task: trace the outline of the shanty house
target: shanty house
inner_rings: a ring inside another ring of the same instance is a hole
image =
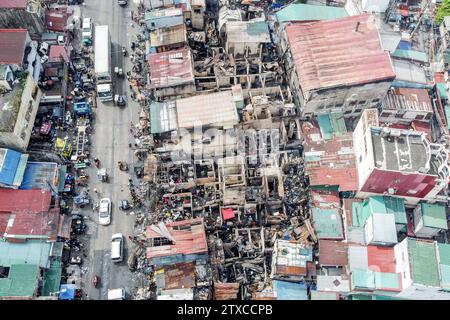
[[[168,51],[174,49],[182,47],[186,44],[187,40],[186,31],[186,26],[183,24],[165,28],[160,28],[150,32],[150,42],[151,50],[158,52]]]
[[[422,199],[429,200],[438,198],[438,194],[446,187],[450,173],[448,162],[448,153],[443,145],[430,143],[423,132],[390,128],[378,126],[378,111],[374,109],[369,109],[364,111],[353,133],[355,153],[358,171],[358,198],[365,198],[370,195],[383,194],[398,197],[403,197],[408,204],[416,204]]]
[[[0,146],[13,149],[20,151],[26,151],[32,132],[34,122],[41,98],[42,94],[36,83],[30,74],[25,78],[21,79],[19,83],[15,85],[12,91],[0,94]]]
[[[45,11],[43,1],[35,0],[0,0],[0,28],[11,29],[15,29],[26,28],[33,39],[39,38],[39,37],[44,30],[44,15]]]
[[[384,98],[392,82],[396,77],[392,64],[389,53],[384,51],[381,44],[378,29],[371,14],[362,15],[330,20],[305,23],[292,23],[285,26],[280,42],[281,54],[285,56],[285,69],[289,85],[295,102],[301,112],[306,116],[333,111],[343,111],[345,117],[358,117],[363,109],[379,105]]]
[[[13,72],[21,71],[25,71],[31,74],[35,81],[38,81],[42,70],[41,60],[37,50],[37,43],[31,39],[27,29],[0,29],[0,65],[8,65]]]
[[[197,261],[206,261],[208,254],[208,249],[204,224],[201,218],[186,220],[168,223],[169,224],[160,223],[156,225],[147,226],[146,236],[150,244],[147,248],[146,253],[147,258],[150,263],[157,266],[163,266],[177,263]]]
[[[146,25],[148,30],[155,30],[160,28],[164,28],[171,27],[184,23],[184,21],[182,9],[178,8],[168,8],[166,9],[153,10],[145,12],[145,17],[144,17]]]
[[[23,178],[26,165],[27,164],[28,154],[23,154],[16,151],[10,149],[0,148],[0,187],[17,189],[21,185]]]
[[[393,123],[405,123],[409,124],[413,121],[424,121],[429,122],[434,112],[433,105],[430,97],[426,89],[404,88],[391,88],[382,103],[381,110],[379,117],[380,122]]]
[[[206,1],[204,0],[190,0],[191,8],[191,16],[192,28],[200,30],[203,30],[204,26],[204,15],[206,8]]]
[[[417,237],[431,238],[437,235],[441,231],[448,230],[448,224],[447,220],[446,207],[442,205],[437,204],[433,204],[422,202],[414,209],[414,232]]]
[[[27,264],[14,264],[10,266],[7,275],[0,277],[0,300],[10,300],[15,299],[28,300],[32,300],[37,297],[37,293],[39,285],[40,271],[39,266],[32,264]]]
[[[276,240],[273,250],[272,265],[272,271],[271,278],[283,280],[298,281],[302,280],[307,274],[308,269],[306,264],[313,261],[312,252],[312,248],[303,244],[291,241],[281,240]]]
[[[268,24],[264,21],[247,21],[243,22],[239,21],[232,21],[226,23],[226,41],[225,48],[226,52],[233,55],[234,57],[255,55],[260,56],[263,48],[263,44],[271,42]]]
[[[194,93],[196,89],[193,70],[193,60],[190,48],[186,47],[184,48],[165,52],[150,54],[148,57],[148,62],[150,69],[151,88],[155,90],[155,96],[159,98],[166,97],[180,97]]]

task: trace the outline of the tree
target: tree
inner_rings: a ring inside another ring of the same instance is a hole
[[[440,24],[444,19],[444,17],[449,16],[450,16],[450,0],[444,0],[437,10],[436,14],[435,19],[436,24]]]

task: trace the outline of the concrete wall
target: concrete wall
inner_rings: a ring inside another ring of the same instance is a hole
[[[16,9],[0,9],[0,28],[11,29],[28,29],[30,36],[34,39],[40,38],[41,33],[44,32],[44,24],[42,19],[39,13],[30,13],[24,10]]]
[[[25,152],[28,146],[37,112],[42,94],[36,83],[33,79],[31,75],[28,75],[22,94],[22,99],[14,130],[8,133],[4,132],[0,133],[0,145],[20,151]],[[34,98],[32,97],[34,92]]]

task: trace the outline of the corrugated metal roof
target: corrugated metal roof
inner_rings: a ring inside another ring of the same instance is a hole
[[[294,62],[302,90],[306,94],[311,90],[343,86],[359,85],[383,80],[392,81],[395,77],[389,53],[383,50],[380,40],[380,36],[373,17],[369,14],[354,16],[332,20],[307,23],[295,23],[285,26]]]
[[[330,292],[318,291],[315,290],[311,291],[311,300],[339,300],[339,294],[334,292]]]
[[[396,76],[395,82],[397,83],[400,82],[399,86],[401,87],[403,82],[410,83],[417,83],[424,86],[427,84],[427,80],[424,68],[417,65],[412,62],[403,60],[393,59],[392,63],[393,63],[394,68]]]
[[[312,210],[313,222],[315,230],[319,239],[344,239],[343,231],[343,227],[342,218],[339,210],[331,209],[313,208]]]
[[[36,189],[47,190],[51,189],[52,191],[57,193],[58,187],[59,172],[57,163],[47,162],[28,162],[24,174],[22,183],[19,189],[24,190],[29,190]]]
[[[344,242],[340,241],[326,240],[319,240],[319,264],[323,266],[346,266],[348,263],[348,244]]]
[[[423,222],[424,226],[429,227],[443,229],[447,230],[448,228],[446,211],[445,207],[437,204],[421,203],[422,214]]]
[[[368,268],[373,271],[379,272],[396,273],[396,262],[394,249],[393,247],[375,246],[371,245],[367,246],[368,262]]]
[[[323,139],[317,120],[313,119],[311,121],[302,123],[301,128],[302,135],[304,139],[305,159],[306,173],[309,177],[311,186],[339,186],[339,191],[355,191],[358,187],[357,173],[353,145],[353,138],[351,133],[347,133],[327,141]]]
[[[153,10],[147,11],[146,10],[144,19],[146,20],[150,20],[157,19],[165,17],[178,16],[182,15],[182,9],[178,8],[166,8],[168,9]]]
[[[192,128],[196,126],[202,126],[215,125],[219,126],[226,125],[228,126],[237,124],[239,120],[236,108],[231,91],[222,91],[220,92],[198,95],[186,98],[176,100],[176,104],[178,124],[178,128]]]
[[[28,32],[26,29],[0,29],[0,64],[16,64],[21,65],[23,61],[26,43]]]
[[[329,140],[336,136],[341,136],[347,132],[347,130],[344,118],[344,114],[340,112],[334,112],[330,113],[324,114],[319,114],[317,117],[318,123],[324,140]]]
[[[329,6],[317,5],[313,5],[297,3],[292,3],[286,7],[276,13],[276,18],[279,23],[293,21],[303,21],[326,20],[331,20],[349,16],[344,8]]]
[[[151,259],[157,257],[161,257],[177,255],[207,254],[208,250],[203,219],[197,218],[198,219],[185,220],[156,226],[154,225],[147,227],[146,232],[147,238],[162,238],[173,239],[173,243],[169,245],[147,247],[147,259]]]
[[[177,121],[176,108],[175,101],[166,101],[161,103],[156,101],[152,101],[150,105],[151,132],[152,134],[166,132],[178,129],[177,128]]]
[[[274,251],[272,259],[272,263],[274,270],[274,274],[281,275],[290,275],[294,276],[299,275],[307,275],[307,262],[312,260],[312,248],[311,248],[299,243],[281,240],[277,240],[274,247]]]
[[[18,264],[10,266],[9,274],[7,278],[0,278],[0,297],[32,297],[34,294],[38,284],[39,268],[37,265],[29,264]]]
[[[187,41],[186,30],[186,26],[183,24],[177,25],[172,27],[155,29],[157,30],[150,32],[150,43],[151,47],[157,47],[176,44],[184,43]]]
[[[439,265],[441,280],[441,287],[447,290],[450,290],[450,244],[437,243],[439,261]]]
[[[374,272],[366,269],[354,269],[356,270],[352,270],[351,277],[351,289],[354,290],[374,290],[375,288],[375,276]]]
[[[33,264],[38,265],[43,268],[47,268],[50,266],[50,262],[49,262],[52,244],[48,242],[38,241],[28,241],[24,243],[15,243],[0,241],[0,266],[4,266],[6,267],[17,264]]]
[[[348,278],[347,277],[339,276],[329,276],[317,275],[317,291],[336,292],[345,293],[350,291],[350,282]]]
[[[302,283],[296,283],[283,281],[273,280],[273,290],[276,294],[277,300],[308,300],[307,288],[306,284]]]
[[[395,222],[395,218],[393,214],[386,214],[372,213],[365,225],[366,240],[371,243],[394,244],[398,242],[397,238],[397,234]],[[367,238],[369,231],[372,235],[372,239]],[[368,223],[370,219],[370,224]]]
[[[349,245],[348,250],[349,269],[352,271],[358,269],[362,269],[364,270],[368,269],[369,264],[368,262],[368,258],[367,247],[365,246],[359,246]]]
[[[422,241],[412,238],[408,238],[408,245],[410,260],[411,267],[412,277],[414,283],[420,284],[428,286],[439,287],[439,277],[438,270],[436,253],[435,248],[435,244],[431,242]]]
[[[214,296],[216,300],[236,300],[237,298],[238,293],[240,285],[239,283],[226,283],[214,282]]]
[[[428,61],[427,53],[418,51],[412,50],[407,50],[397,49],[397,51],[396,49],[392,55],[395,56],[393,57],[408,59],[425,63],[429,62]]]
[[[192,58],[190,49],[186,47],[182,49],[173,50],[166,52],[150,54],[148,57],[148,61],[150,69],[151,81],[152,88],[161,88],[175,86],[194,82]]]
[[[195,263],[181,263],[177,264],[166,266],[155,271],[155,277],[158,288],[167,290],[171,289],[192,288],[195,286]]]
[[[392,88],[388,93],[383,103],[382,110],[394,110],[401,111],[399,110],[410,111],[422,111],[433,112],[433,106],[429,95],[427,89],[403,88]]]
[[[265,21],[231,21],[226,23],[227,41],[233,43],[267,43],[271,42],[270,37],[268,25]]]
[[[0,184],[5,184],[3,185],[10,186],[19,187],[22,182],[24,173],[28,158],[28,154],[23,154],[19,152],[10,149],[6,149],[0,148]]]
[[[0,212],[19,212],[23,211],[30,212],[40,212],[48,210],[50,206],[51,198],[51,191],[35,190],[20,190],[0,189]]]
[[[27,8],[28,0],[0,0],[0,8],[7,9],[25,9]]]

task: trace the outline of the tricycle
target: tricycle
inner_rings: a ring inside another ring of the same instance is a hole
[[[128,164],[124,161],[118,161],[119,170],[124,171],[128,171]]]
[[[96,275],[94,275],[92,282],[94,288],[98,288],[97,287],[100,283],[100,277],[99,277]]]
[[[102,182],[108,182],[109,178],[109,177],[106,171],[106,168],[103,168],[99,170],[98,169],[97,174],[98,180]]]

